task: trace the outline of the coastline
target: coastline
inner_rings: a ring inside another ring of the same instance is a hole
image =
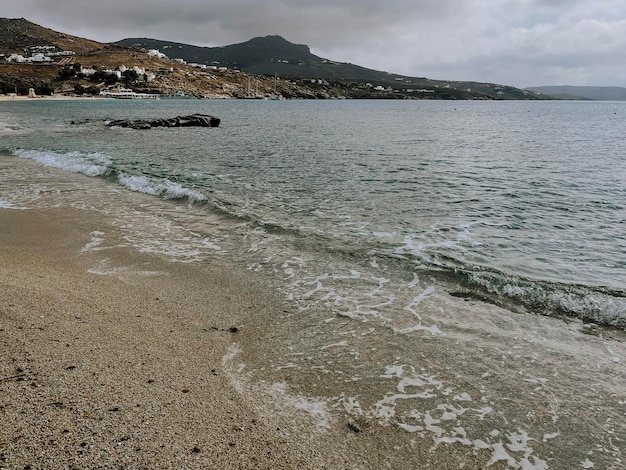
[[[560,435],[575,437],[570,426],[579,422],[581,437],[595,428],[593,414],[583,421],[575,417],[589,406],[588,398],[596,386],[583,384],[571,398],[559,405],[574,389],[568,379],[559,386],[557,376],[529,381],[535,392],[521,395],[504,369],[496,372],[507,395],[515,398],[501,418],[511,420],[534,412],[538,423],[552,423],[558,411],[562,420],[541,442],[516,434],[500,452],[475,441],[436,439],[438,424],[417,434],[395,426],[381,425],[364,416],[343,417],[339,409],[331,419],[308,408],[302,396],[288,394],[279,384],[251,383],[242,361],[249,365],[271,363],[284,341],[272,334],[282,302],[248,275],[219,262],[190,266],[112,246],[104,252],[88,248],[95,232],[107,223],[95,213],[73,209],[0,209],[0,382],[0,468],[122,467],[127,468],[350,468],[361,469],[406,466],[413,468],[519,468],[507,458],[506,448],[526,452],[530,469],[565,468],[567,445],[554,447],[550,465],[533,464],[532,448]],[[446,328],[455,350],[440,350],[446,343],[435,339],[422,341],[427,362],[442,369],[454,358],[474,368],[476,357],[468,327],[450,319]],[[540,362],[566,364],[574,359],[566,356],[556,329],[561,320],[531,316],[547,336],[534,347]],[[497,319],[486,305],[484,319],[493,322],[493,348],[477,353],[496,370],[500,355],[499,322],[512,331],[523,317]],[[543,404],[543,385],[548,379],[563,390]],[[570,328],[559,334],[579,342],[579,334]],[[303,390],[313,396],[316,383],[308,383]],[[449,413],[460,413],[461,405],[445,406]],[[619,373],[611,382],[619,383]]]
[[[272,420],[258,415],[246,399],[236,393],[219,365],[232,336],[230,329],[248,307],[250,293],[244,288],[232,303],[227,297],[233,294],[224,275],[205,285],[202,300],[187,300],[185,295],[197,293],[193,282],[186,283],[152,265],[160,274],[127,273],[126,281],[86,272],[79,251],[89,233],[77,228],[68,229],[67,221],[78,222],[77,214],[67,211],[52,216],[34,211],[0,209],[2,218],[0,229],[0,339],[0,419],[0,468],[29,465],[38,468],[64,468],[73,464],[83,468],[122,465],[126,468],[202,467],[207,463],[218,468],[270,468],[278,463],[288,468],[302,465],[305,460],[277,431]],[[139,263],[151,263],[155,260],[133,260]]]
[[[29,101],[52,100],[56,101],[69,100],[76,100],[111,99],[104,97],[87,97],[58,95],[50,96],[38,96],[34,98],[24,95],[17,95],[13,96],[9,95],[0,95],[0,102],[5,101]]]
[[[219,263],[197,267],[174,263],[121,248],[110,248],[105,253],[88,249],[94,231],[101,230],[107,222],[95,213],[66,208],[46,210],[0,208],[0,389],[0,468],[112,468],[247,468],[360,469],[399,465],[418,465],[422,468],[455,468],[462,460],[477,468],[489,460],[490,453],[469,457],[464,446],[432,452],[430,440],[418,443],[411,434],[390,426],[371,426],[358,420],[335,420],[320,427],[315,411],[307,410],[306,402],[288,402],[289,396],[274,386],[265,389],[251,387],[236,358],[242,347],[260,363],[283,345],[271,342],[267,321],[283,303],[248,274]]]

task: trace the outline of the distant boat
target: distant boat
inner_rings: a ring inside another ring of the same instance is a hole
[[[100,96],[119,99],[160,99],[160,94],[138,93],[130,89],[119,87],[118,88],[109,90],[104,90],[100,92]]]

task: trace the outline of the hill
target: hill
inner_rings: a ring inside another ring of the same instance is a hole
[[[602,87],[580,86],[542,86],[538,87],[529,87],[528,90],[556,97],[561,97],[561,99],[584,99],[593,100],[616,101],[626,101],[626,88],[622,87]]]
[[[0,18],[0,50],[4,53],[22,53],[27,49],[43,45],[53,46],[59,50],[73,51],[77,53],[81,53],[103,48],[105,45],[94,41],[54,31],[31,22],[23,18],[17,19]]]
[[[342,96],[332,89],[316,90],[268,77],[255,77],[230,70],[212,70],[196,68],[169,60],[151,56],[143,49],[101,43],[48,29],[22,18],[14,19],[0,18],[0,94],[16,93],[25,96],[32,87],[38,95],[60,94],[96,95],[108,86],[123,86],[137,91],[179,96],[184,95],[208,98],[233,98],[250,97],[250,84],[253,83],[256,97],[269,97],[277,93],[289,98],[330,98]]]
[[[119,41],[113,44],[159,50],[173,59],[179,58],[192,63],[199,63],[209,65],[218,65],[251,73],[270,75],[304,76],[313,78],[357,80],[389,80],[391,74],[361,67],[352,64],[336,62],[319,57],[311,53],[309,47],[305,45],[291,43],[279,35],[257,37],[245,42],[221,47],[204,47],[145,38],[130,38]]]
[[[301,79],[316,79],[337,81],[346,84],[351,82],[370,83],[375,87],[391,88],[404,91],[408,96],[423,98],[464,99],[548,99],[535,93],[509,86],[487,83],[433,80],[423,77],[411,77],[362,67],[354,64],[334,61],[314,55],[306,45],[291,43],[279,35],[253,38],[247,42],[219,47],[205,47],[147,38],[127,38],[113,44],[157,50],[171,58],[207,65],[218,65],[260,75],[276,75]]]
[[[279,95],[285,98],[325,99],[329,98],[386,99],[550,99],[546,95],[497,84],[451,81],[437,81],[422,77],[408,77],[330,60],[313,55],[308,46],[292,43],[277,35],[255,38],[240,44],[209,48],[144,38],[127,39],[113,44],[105,44],[48,29],[24,19],[0,19],[0,93],[26,94],[33,87],[37,94],[65,93],[98,95],[105,87],[122,86],[141,92],[214,98],[265,98]],[[150,53],[151,48],[164,54]]]

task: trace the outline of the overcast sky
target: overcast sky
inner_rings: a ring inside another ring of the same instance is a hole
[[[566,85],[626,86],[626,0],[272,0],[261,3],[254,0],[115,0],[96,1],[76,0],[14,0],[3,4],[0,15],[11,18],[23,17],[38,24],[63,32],[104,42],[111,42],[130,37],[147,37],[204,46],[220,46],[243,42],[254,37],[277,34],[294,43],[309,45],[313,53],[325,58],[406,75],[451,80],[468,80],[517,86]]]

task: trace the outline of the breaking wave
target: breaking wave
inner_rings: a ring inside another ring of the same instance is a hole
[[[81,173],[92,177],[105,175],[109,169],[112,162],[110,158],[103,154],[98,152],[87,153],[76,151],[72,151],[63,153],[51,151],[15,149],[12,153],[18,157],[33,160],[45,166],[59,169],[75,173]]]
[[[160,197],[164,199],[185,199],[194,202],[206,201],[208,199],[201,192],[191,189],[165,178],[161,178],[142,175],[138,176],[120,172],[113,166],[113,160],[107,155],[97,152],[82,152],[76,151],[62,152],[46,150],[35,150],[15,149],[12,153],[18,157],[32,160],[42,165],[74,173],[83,174],[90,177],[106,177],[115,180],[124,187],[130,190]]]

